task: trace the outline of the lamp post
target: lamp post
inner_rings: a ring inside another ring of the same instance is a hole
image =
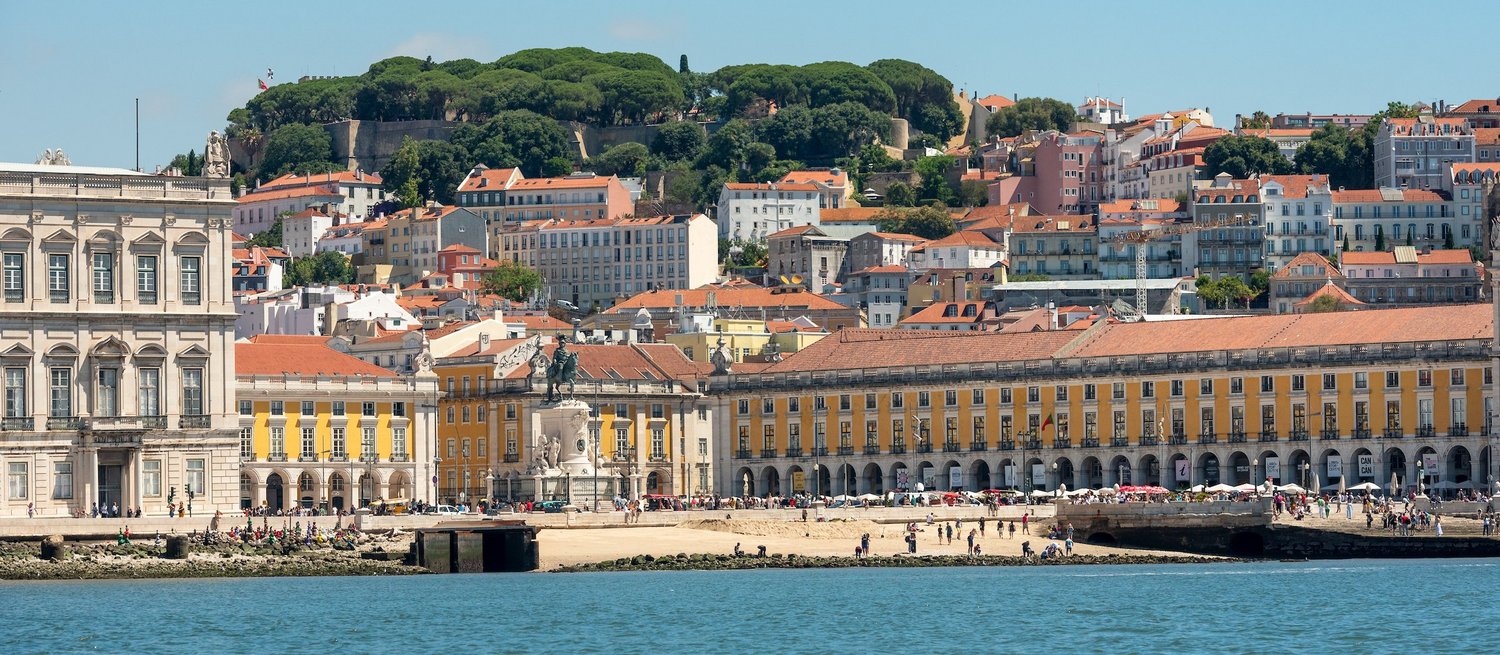
[[[484,477],[485,487],[486,511],[493,506],[495,494],[494,485],[494,474],[492,469],[486,469]]]
[[[1310,483],[1309,474],[1311,466],[1309,462],[1304,461],[1301,465],[1302,475],[1302,485],[1305,489]]]
[[[433,470],[431,478],[432,482],[432,489],[431,502],[434,504],[440,504],[438,482],[439,484],[439,468],[442,461],[440,456],[434,455],[433,460]]]
[[[1252,459],[1250,470],[1247,475],[1248,482],[1254,486],[1258,496],[1259,490],[1258,492],[1259,485],[1256,481],[1256,470],[1259,465],[1259,459],[1257,458]]]
[[[1052,464],[1052,488],[1055,498],[1058,494],[1060,480],[1058,471],[1059,471],[1058,463],[1054,461]]]

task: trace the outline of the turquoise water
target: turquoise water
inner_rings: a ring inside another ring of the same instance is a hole
[[[1370,560],[1337,562],[1179,565],[794,570],[573,574],[509,574],[394,577],[0,583],[0,651],[8,654],[87,652],[202,653],[794,653],[1160,653],[1496,653],[1494,624],[1500,592],[1500,561],[1496,560]]]

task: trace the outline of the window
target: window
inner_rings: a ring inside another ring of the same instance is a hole
[[[1459,368],[1450,369],[1450,384],[1453,386],[1461,386],[1465,384],[1464,369]]]
[[[1112,438],[1121,439],[1126,438],[1125,426],[1126,422],[1125,411],[1116,409],[1113,413]]]
[[[1433,424],[1433,403],[1432,399],[1418,399],[1419,411],[1419,427],[1426,429],[1430,429]]]
[[[839,409],[846,411],[851,409],[852,398],[850,394],[842,394],[839,398]]]
[[[484,404],[480,404],[476,406],[476,422],[481,423],[486,423],[487,406]]]
[[[331,404],[331,414],[334,416],[345,416],[346,413],[344,401],[333,401]]]
[[[920,391],[918,394],[918,408],[927,408],[931,406],[930,392],[926,391]]]
[[[1274,393],[1274,378],[1271,376],[1260,376],[1260,392],[1265,393]]]
[[[1036,403],[1040,401],[1039,387],[1035,386],[1030,386],[1027,390],[1027,403]]]
[[[1261,427],[1262,431],[1272,431],[1276,429],[1275,424],[1275,406],[1271,404],[1264,404],[1261,409]]]
[[[136,260],[136,301],[143,304],[156,304],[158,300],[158,258],[154,255],[137,255]]]
[[[945,393],[945,406],[952,407],[957,405],[957,394],[956,390],[947,390]]]
[[[1450,398],[1451,409],[1450,420],[1452,425],[1456,426],[1461,425],[1465,425],[1467,416],[1466,407],[1466,398]]]
[[[1292,391],[1305,391],[1305,376],[1298,374],[1291,376]]]
[[[62,254],[49,254],[48,259],[48,284],[50,301],[54,303],[69,303],[71,280],[69,256]]]
[[[1230,393],[1236,395],[1244,393],[1243,388],[1243,378],[1239,377],[1232,377],[1230,380]]]
[[[762,398],[762,415],[772,415],[775,411],[775,402],[774,398]]]
[[[1096,385],[1092,384],[1084,384],[1084,400],[1089,401],[1094,401],[1097,397]]]
[[[1170,384],[1170,392],[1172,397],[1182,397],[1184,394],[1184,383],[1180,380],[1172,380]]]
[[[202,459],[188,459],[186,462],[186,492],[194,496],[200,497],[204,496],[206,489],[206,460]]]
[[[1200,379],[1200,395],[1208,396],[1213,394],[1214,380],[1210,378]]]
[[[301,401],[299,414],[302,416],[313,416],[316,414],[315,409],[315,405],[313,401]]]
[[[4,418],[17,418],[27,416],[27,369],[20,367],[13,367],[4,369]]]
[[[162,494],[161,460],[153,459],[148,460],[143,460],[142,492],[144,496],[152,497],[156,497]]]
[[[1143,381],[1141,384],[1141,394],[1143,398],[1151,398],[1155,397],[1154,390],[1155,383],[1151,381]]]
[[[1012,389],[1008,387],[1000,389],[1000,402],[1003,404],[1012,404]]]
[[[3,298],[5,302],[23,302],[25,298],[25,257],[24,253],[6,252],[0,258],[3,262]]]
[[[94,303],[114,303],[114,259],[112,253],[96,253],[92,254],[92,277],[93,299]]]
[[[871,393],[867,393],[865,396],[865,409],[870,410],[876,409],[877,405],[877,399],[875,394]]]
[[[651,430],[651,457],[657,459],[661,459],[665,457],[664,448],[665,439],[664,438],[664,430],[659,428]]]
[[[891,395],[891,407],[898,409],[904,407],[904,392],[893,392]]]
[[[392,454],[393,458],[405,459],[408,457],[407,438],[407,428],[403,427],[392,428]]]
[[[253,416],[253,403],[249,400],[238,400],[238,413],[242,416]]]
[[[1095,412],[1085,412],[1084,417],[1084,438],[1092,440],[1097,438],[1097,416]]]
[[[272,459],[285,460],[285,455],[284,428],[280,427],[271,427],[269,439],[270,443],[270,456]]]
[[[180,268],[180,292],[183,304],[188,305],[201,305],[201,258],[196,256],[181,257]]]
[[[98,373],[96,393],[97,393],[95,415],[103,417],[118,417],[119,381],[119,369],[113,368],[99,368]]]
[[[446,423],[451,424],[456,423],[456,407],[449,405],[446,410]]]
[[[73,499],[73,462],[65,461],[54,462],[53,471],[53,499]]]
[[[1386,404],[1387,426],[1387,430],[1399,430],[1401,421],[1400,400],[1388,400]]]
[[[1141,415],[1141,422],[1142,427],[1141,434],[1145,436],[1157,436],[1158,432],[1156,422],[1156,413],[1154,409],[1143,409]]]
[[[375,428],[367,427],[362,429],[361,434],[361,452],[360,456],[363,461],[375,461],[378,455],[375,446]],[[451,449],[451,439],[450,442],[450,457],[452,456]]]
[[[985,394],[983,389],[971,389],[971,405],[977,407],[982,407],[985,403]]]
[[[471,423],[471,407],[467,405],[463,405],[461,409],[462,423]]]
[[[800,413],[800,397],[793,396],[787,398],[788,413]],[[653,418],[661,418],[657,413],[660,408],[660,404],[652,404]]]
[[[247,427],[239,429],[239,451],[241,460],[254,460],[253,445],[253,429]]]
[[[9,500],[27,500],[29,484],[28,467],[26,462],[10,462],[7,469],[8,473],[7,480],[8,496]]]
[[[1064,402],[1068,400],[1068,387],[1065,385],[1056,385],[1054,391],[1055,402]]]
[[[300,441],[301,451],[300,458],[308,460],[312,460],[316,458],[315,447],[315,429],[310,427],[305,427],[301,429],[301,439]]]
[[[160,368],[143,368],[138,371],[139,375],[138,406],[138,415],[152,417],[161,415],[160,396]]]
[[[1125,384],[1122,382],[1116,382],[1112,384],[1112,398],[1116,400],[1120,400],[1125,398]]]
[[[1423,369],[1418,371],[1418,387],[1431,387],[1433,382],[1432,370],[1428,369]]]
[[[203,368],[188,368],[182,370],[183,406],[183,414],[190,416],[201,416],[205,414],[205,409],[203,391]]]
[[[270,401],[270,414],[273,416],[280,416],[284,415],[284,401],[276,400]]]
[[[49,417],[72,417],[74,413],[74,369],[52,369],[49,381],[51,385],[51,406],[48,413]]]
[[[664,412],[664,405],[660,403],[653,403],[651,406],[651,419],[662,419],[665,417]],[[791,400],[799,400],[801,399],[794,398]]]
[[[1216,434],[1214,425],[1215,413],[1214,408],[1210,407],[1203,407],[1200,411],[1201,434],[1211,436]]]
[[[1399,373],[1396,371],[1387,371],[1385,377],[1386,381],[1384,386],[1389,389],[1395,388],[1399,388],[1400,384],[1399,379]]]
[[[376,403],[367,401],[362,403],[362,416],[369,417],[376,417]]]

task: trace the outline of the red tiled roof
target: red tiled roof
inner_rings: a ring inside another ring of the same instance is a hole
[[[789,172],[781,178],[777,185],[794,184],[810,184],[817,183],[832,187],[847,187],[849,182],[847,173],[841,170],[836,173],[831,170],[800,170]]]
[[[850,274],[855,275],[867,273],[905,273],[909,271],[906,267],[898,265],[882,265],[865,268]]]
[[[1049,357],[1080,333],[1063,331],[1004,334],[994,332],[846,329],[819,340],[766,369],[766,373],[845,370],[852,369],[1015,361]]]
[[[809,183],[727,183],[723,186],[729,190],[774,191],[778,190],[787,191],[816,191],[820,190],[814,185]]]
[[[437,328],[425,330],[429,340],[442,337],[474,324],[474,321],[454,321]],[[415,327],[411,330],[396,332],[366,340],[360,343],[393,343],[398,342],[408,334],[421,329],[420,327]]]
[[[1377,202],[1444,202],[1449,199],[1445,192],[1421,189],[1401,189],[1403,199],[1386,201],[1380,189],[1363,189],[1361,190],[1332,190],[1332,200],[1336,203]]]
[[[863,222],[874,221],[885,208],[877,207],[846,207],[822,209],[820,213],[820,222],[826,223],[846,221],[853,222]]]
[[[1330,277],[1336,279],[1342,279],[1346,276],[1320,254],[1313,252],[1304,252],[1297,255],[1285,265],[1272,274],[1271,278],[1284,279],[1301,276],[1300,267],[1309,265],[1323,268],[1315,273],[1314,276],[1321,277]],[[1347,254],[1360,254],[1356,251],[1341,254],[1341,258],[1347,264]]]
[[[1282,197],[1299,198],[1306,198],[1310,188],[1330,188],[1327,176],[1319,174],[1311,175],[1263,175],[1259,178],[1262,189],[1267,183],[1276,182],[1283,186]]]
[[[572,327],[569,323],[548,315],[508,315],[504,317],[504,321],[508,323],[522,323],[529,330],[549,329],[547,330],[568,329]]]
[[[922,237],[901,233],[877,232],[866,233],[872,236],[888,240],[920,242],[925,241]]]
[[[1013,232],[1020,233],[1059,232],[1087,232],[1094,231],[1098,228],[1090,215],[1055,215],[1051,216],[1030,216],[1016,219]]]
[[[268,339],[266,334],[251,339],[249,343],[235,343],[235,363],[237,376],[277,376],[285,374],[300,376],[365,376],[395,378],[396,373],[327,347],[327,337],[291,337],[281,334]]]
[[[1100,214],[1111,213],[1129,213],[1133,212],[1148,213],[1176,213],[1184,211],[1181,203],[1173,199],[1163,198],[1159,199],[1130,199],[1113,201],[1100,204],[1098,210]],[[1155,203],[1155,208],[1146,208],[1148,203]]]
[[[341,171],[337,172],[305,175],[286,174],[264,183],[259,188],[263,190],[270,188],[315,185],[323,185],[335,183],[344,183],[367,184],[378,186],[384,182],[378,173],[362,173],[364,179],[360,179],[361,172],[353,171]]]
[[[530,190],[595,188],[609,186],[611,182],[618,183],[616,176],[582,176],[576,177],[532,178],[518,180],[510,186],[511,190],[525,191]]]
[[[975,323],[987,318],[985,311],[987,303],[980,301],[967,301],[965,302],[941,302],[933,303],[898,323],[903,324],[963,323]],[[944,315],[950,307],[954,308],[953,315],[949,316]],[[966,310],[971,310],[975,313],[967,316],[963,315]]]
[[[977,103],[990,109],[995,110],[1015,105],[1015,101],[1010,98],[1003,95],[994,94],[978,99]]]
[[[927,249],[945,247],[968,247],[995,248],[1001,245],[983,232],[966,230],[956,232],[946,237],[929,241],[923,246]]]
[[[247,193],[239,197],[236,201],[242,204],[311,196],[332,197],[342,200],[344,196],[333,186],[316,185],[318,186],[303,186],[286,188],[264,189]]]
[[[487,169],[471,171],[460,184],[456,191],[461,192],[489,190],[505,190],[507,185],[512,182],[512,178],[518,173],[518,169],[512,168],[487,168]],[[480,181],[484,180],[482,187]]]
[[[767,236],[768,239],[794,236],[803,234],[815,229],[814,225],[805,225],[795,226],[778,231]]]
[[[1475,128],[1474,130],[1476,145],[1483,146],[1495,146],[1500,145],[1500,128]]]
[[[1331,296],[1341,305],[1365,305],[1365,304],[1331,281],[1327,281],[1323,286],[1303,299],[1292,305],[1296,307],[1304,307],[1312,304],[1321,296]]]
[[[1435,249],[1428,253],[1416,252],[1416,264],[1423,265],[1458,264],[1473,264],[1472,252],[1466,249]],[[1371,252],[1357,251],[1340,253],[1341,262],[1345,265],[1379,265],[1388,264],[1393,265],[1398,263],[1394,251],[1375,251]]]

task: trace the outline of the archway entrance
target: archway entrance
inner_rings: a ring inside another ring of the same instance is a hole
[[[1203,478],[1202,483],[1206,486],[1212,486],[1220,483],[1220,468],[1219,461],[1216,455],[1212,453],[1205,453],[1201,458],[1201,466]]]
[[[884,493],[884,480],[882,471],[880,466],[872,462],[866,465],[864,469],[862,493],[871,493],[879,495]]]
[[[351,512],[353,508],[346,505],[347,495],[345,478],[340,473],[334,473],[329,477],[330,503],[331,508],[341,508]]]
[[[317,499],[314,493],[316,489],[316,480],[310,473],[304,472],[298,476],[298,490],[299,506],[305,509],[315,507]]]
[[[284,503],[285,499],[284,492],[284,481],[282,477],[279,473],[273,473],[266,479],[266,504],[269,510],[273,512],[281,511],[285,509]]]
[[[240,497],[241,509],[248,509],[252,507],[254,482],[249,473],[242,472],[240,476]]]
[[[972,466],[972,474],[974,491],[981,491],[992,488],[990,469],[988,463],[983,460],[978,460]]]

